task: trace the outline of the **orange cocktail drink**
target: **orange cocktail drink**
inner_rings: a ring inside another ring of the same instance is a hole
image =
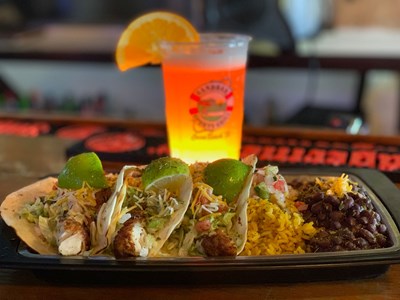
[[[162,64],[165,94],[166,117],[168,136],[168,140],[171,156],[180,158],[189,163],[197,161],[211,161],[221,158],[239,158],[240,152],[244,111],[244,98],[245,76],[248,43],[250,39],[248,36],[231,34],[203,34],[200,42],[190,43],[184,43],[162,42],[161,47],[164,54]]]

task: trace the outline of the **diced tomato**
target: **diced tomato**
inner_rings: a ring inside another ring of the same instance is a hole
[[[204,221],[200,221],[196,223],[195,227],[198,232],[203,232],[207,231],[211,228],[211,224],[210,220],[202,220]]]
[[[218,212],[227,212],[229,209],[228,205],[226,203],[220,202],[218,208]]]
[[[210,201],[204,194],[200,194],[198,198],[197,199],[196,204],[200,204],[202,205],[210,203]]]
[[[285,191],[285,181],[281,179],[279,179],[273,183],[273,187],[277,190],[283,192]]]
[[[299,211],[301,212],[307,210],[308,208],[308,204],[304,203],[306,202],[300,201],[295,201],[294,204],[295,206],[298,210]]]

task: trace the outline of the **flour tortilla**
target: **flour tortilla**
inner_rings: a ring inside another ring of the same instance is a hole
[[[56,254],[58,253],[57,249],[49,244],[41,234],[39,228],[36,224],[30,222],[25,218],[20,215],[21,212],[25,205],[34,203],[37,197],[44,196],[50,192],[57,181],[57,179],[53,177],[48,177],[23,188],[8,195],[2,203],[0,209],[1,216],[7,225],[13,228],[22,241],[23,241],[31,248],[40,254],[47,255]]]
[[[258,160],[255,155],[249,155],[242,160],[244,163],[252,167],[245,181],[244,186],[241,192],[238,197],[237,203],[237,207],[236,209],[238,213],[234,221],[234,228],[238,234],[238,238],[236,242],[237,246],[237,255],[239,255],[243,250],[245,246],[247,239],[248,224],[247,215],[248,200],[250,195],[250,191],[256,166]]]

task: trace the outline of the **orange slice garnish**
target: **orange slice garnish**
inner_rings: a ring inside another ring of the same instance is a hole
[[[161,51],[159,44],[162,41],[185,42],[194,42],[199,41],[199,34],[189,21],[182,17],[173,13],[167,12],[153,12],[141,16],[132,21],[123,32],[118,42],[116,50],[116,61],[118,68],[122,71],[132,68],[149,64],[160,64],[162,60]]]

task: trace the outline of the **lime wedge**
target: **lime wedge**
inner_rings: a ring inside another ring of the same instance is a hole
[[[72,157],[68,160],[58,177],[58,186],[62,188],[75,189],[80,189],[85,182],[90,186],[94,188],[104,188],[108,187],[107,181],[104,172],[101,161],[95,152],[87,152],[86,153],[82,153]]]
[[[151,189],[155,188],[160,189],[168,187],[169,188],[179,188],[179,186],[190,174],[189,166],[183,161],[177,158],[166,157],[162,157],[157,159],[150,162],[146,167],[143,172],[142,177],[142,182],[144,189]]]
[[[245,183],[247,177],[252,167],[238,160],[232,159],[220,159],[213,162],[207,165],[204,171],[204,181],[214,189],[214,195],[221,195],[228,201],[226,202],[231,202],[235,200],[242,190]]]

